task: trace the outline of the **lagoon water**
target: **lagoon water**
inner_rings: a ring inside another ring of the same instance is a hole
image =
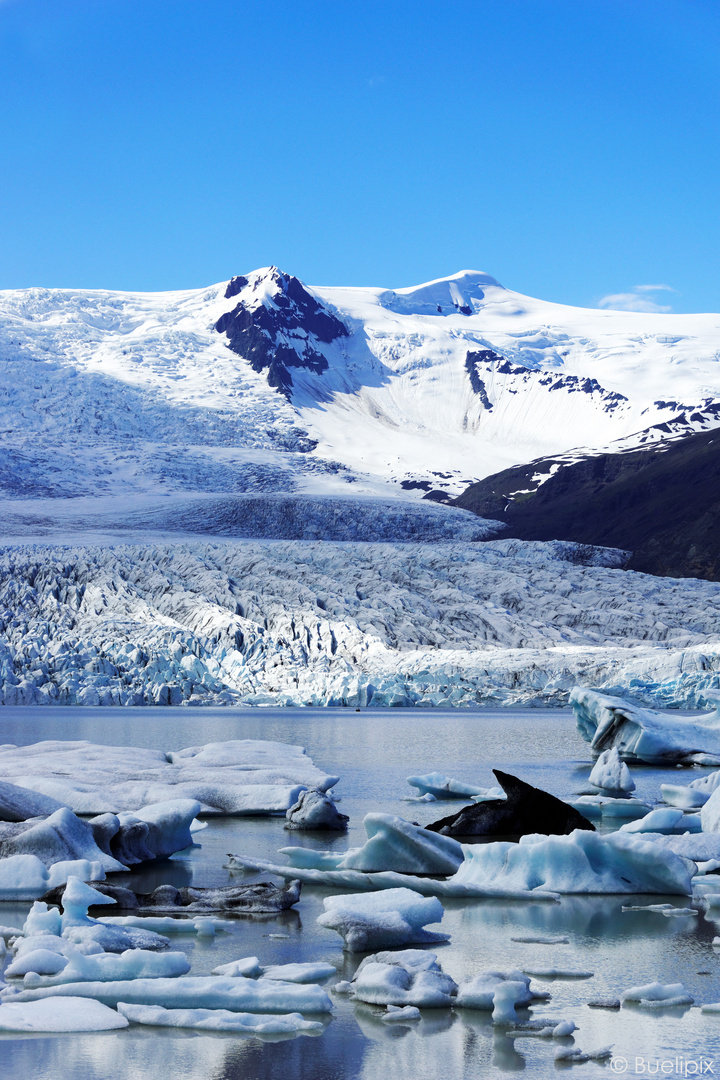
[[[621,912],[623,904],[670,903],[689,906],[682,897],[565,897],[557,903],[508,901],[446,901],[442,929],[452,935],[449,944],[434,947],[445,970],[458,981],[487,968],[559,968],[592,972],[592,978],[534,978],[553,998],[534,1007],[534,1016],[573,1020],[579,1028],[573,1039],[509,1038],[487,1013],[470,1010],[425,1010],[419,1024],[386,1025],[378,1018],[383,1010],[336,997],[336,1011],[322,1036],[275,1040],[137,1027],[96,1035],[1,1036],[0,1045],[4,1080],[158,1080],[250,1080],[288,1076],[298,1080],[452,1080],[499,1077],[525,1070],[535,1077],[552,1077],[568,1068],[553,1059],[559,1048],[575,1046],[587,1052],[612,1044],[615,1059],[610,1065],[591,1062],[571,1067],[588,1079],[622,1073],[626,1059],[626,1075],[720,1075],[720,1016],[702,1015],[698,1005],[720,1000],[720,960],[710,942],[720,931],[698,903],[699,917],[668,918],[647,912]],[[395,813],[425,825],[463,803],[409,803],[406,776],[437,770],[462,780],[492,786],[494,765],[563,797],[585,789],[592,760],[568,710],[493,711],[302,709],[80,709],[0,708],[0,743],[26,744],[53,737],[172,750],[229,738],[265,738],[302,744],[318,766],[341,777],[336,792],[352,826],[346,836],[284,832],[282,818],[216,818],[197,836],[200,846],[149,868],[122,875],[122,882],[143,890],[162,884],[224,885],[267,878],[224,870],[227,852],[274,858],[279,847],[300,844],[340,851],[363,842],[362,817],[371,810]],[[209,940],[177,941],[190,954],[193,974],[207,974],[216,965],[255,954],[263,964],[322,959],[336,965],[341,978],[350,978],[362,956],[344,956],[338,935],[316,925],[326,891],[305,886],[299,907],[278,917],[240,917],[233,932]],[[593,998],[620,996],[626,988],[651,982],[681,982],[696,1001],[695,1007],[647,1010],[625,1006],[618,1012],[587,1007]],[[657,798],[661,781],[688,782],[702,771],[649,768],[633,769],[639,797]],[[0,904],[0,923],[21,925],[29,904]],[[568,944],[519,943],[512,938],[534,935],[568,938]]]

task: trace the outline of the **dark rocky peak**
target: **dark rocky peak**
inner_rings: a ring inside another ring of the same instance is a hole
[[[593,378],[581,377],[541,368],[528,367],[512,362],[489,348],[467,352],[465,365],[473,391],[480,397],[483,405],[488,410],[494,408],[487,391],[484,375],[511,375],[514,386],[510,387],[506,384],[511,393],[517,393],[519,389],[528,389],[534,385],[539,385],[550,391],[562,390],[568,393],[580,393],[596,395],[605,412],[612,412],[628,400],[624,395],[606,389]]]
[[[219,319],[215,326],[217,332],[227,334],[229,347],[249,361],[255,371],[266,371],[268,383],[290,398],[293,382],[290,368],[303,368],[320,375],[329,365],[318,344],[328,344],[349,334],[348,328],[334,313],[323,305],[297,278],[272,267],[249,277],[235,277],[228,284],[225,297],[238,299],[237,305]]]

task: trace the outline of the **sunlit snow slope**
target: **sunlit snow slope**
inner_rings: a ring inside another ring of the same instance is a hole
[[[698,429],[720,423],[720,315],[655,315],[569,308],[528,298],[507,290],[486,274],[468,271],[409,290],[310,288],[272,267],[199,291],[147,294],[35,289],[0,293],[0,495],[14,499],[141,496],[176,493],[305,492],[326,496],[341,491],[415,497],[435,488],[456,495],[469,483],[514,464],[577,447],[600,447],[619,439],[637,443],[675,431]]]

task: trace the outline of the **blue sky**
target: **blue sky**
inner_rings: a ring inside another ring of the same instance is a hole
[[[718,167],[720,163],[720,6],[716,0],[508,0],[492,3],[295,0],[0,0],[0,289],[33,286],[156,290],[202,286],[271,262],[313,284],[407,286],[465,268],[483,269],[520,292],[563,303],[720,311]]]

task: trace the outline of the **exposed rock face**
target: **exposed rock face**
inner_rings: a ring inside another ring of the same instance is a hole
[[[669,576],[689,576],[716,580],[720,579],[720,441],[716,431],[692,433],[670,443],[664,439],[651,447],[623,452],[576,454],[538,460],[496,474],[471,486],[452,504],[508,523],[508,535],[529,540],[559,539],[591,545],[604,545],[629,550],[628,569]],[[676,429],[668,425],[661,425],[671,435]],[[705,414],[693,413],[690,420]]]
[[[350,333],[344,323],[320,303],[295,277],[284,274],[273,266],[266,277],[256,277],[252,284],[244,277],[233,278],[226,289],[225,298],[240,297],[237,306],[217,320],[216,331],[227,334],[230,348],[249,361],[255,372],[267,371],[267,382],[289,398],[293,383],[290,368],[306,368],[318,375],[328,369],[328,361],[318,347],[319,343],[328,344]]]
[[[518,778],[499,770],[492,770],[498,781],[507,794],[507,799],[487,801],[464,808],[458,813],[439,820],[427,826],[429,830],[452,836],[520,836],[528,834],[565,835],[579,829],[594,831],[594,827],[583,815],[563,801],[550,794],[528,784]]]

